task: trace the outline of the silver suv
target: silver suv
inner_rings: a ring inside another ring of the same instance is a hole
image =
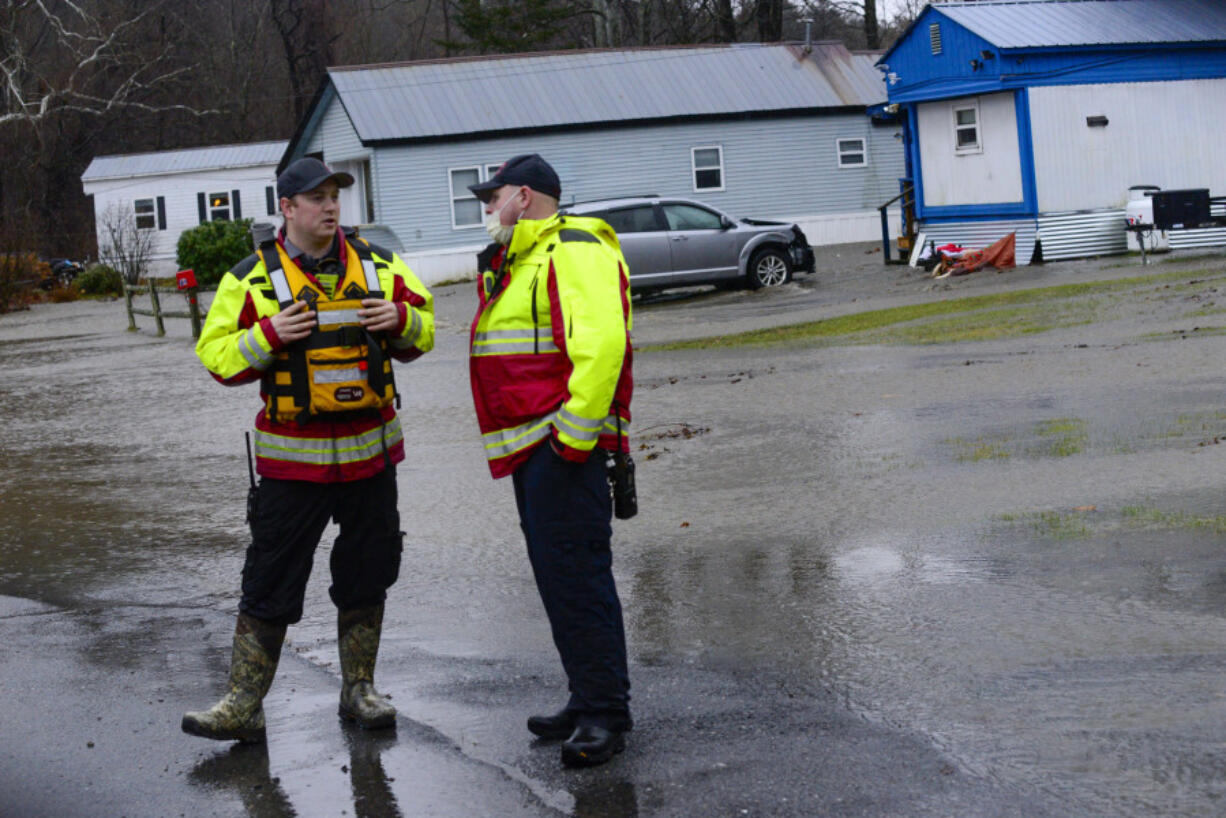
[[[671,287],[705,284],[742,284],[752,289],[785,284],[796,273],[812,273],[815,269],[814,254],[800,228],[795,224],[749,219],[736,219],[706,204],[685,198],[648,196],[576,203],[563,209],[565,213],[603,218],[617,233],[630,270],[631,289],[640,293]]]

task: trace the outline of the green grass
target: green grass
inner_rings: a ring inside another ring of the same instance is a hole
[[[1049,511],[1028,513],[1022,517],[1039,535],[1055,539],[1072,539],[1088,537],[1091,533],[1090,527],[1085,523],[1085,515],[1081,513],[1064,513]]]
[[[942,441],[955,447],[955,459],[960,462],[980,462],[986,460],[1001,460],[1008,459],[1011,455],[1005,445],[1006,439],[993,440],[981,437],[973,441],[968,441],[961,438],[952,438]]]
[[[1130,278],[1076,283],[943,300],[861,312],[814,321],[702,339],[645,346],[657,350],[701,349],[715,347],[804,343],[825,344],[863,342],[887,342],[917,344],[1013,337],[1092,321],[1104,305],[1090,296],[1120,294],[1143,287],[1166,283],[1196,275],[1202,280],[1226,275],[1182,270]]]
[[[1165,511],[1151,506],[1131,505],[1120,508],[1118,514],[1100,512],[1091,507],[1068,511],[1043,511],[1009,512],[994,515],[997,521],[1011,525],[1026,525],[1041,537],[1058,540],[1080,539],[1103,533],[1145,529],[1170,531],[1179,530],[1209,532],[1226,535],[1226,515],[1199,516],[1180,511]]]
[[[1226,533],[1226,515],[1201,516],[1193,515],[1183,512],[1169,512],[1146,506],[1126,506],[1121,509],[1121,516],[1130,527],[1143,527],[1147,528],[1195,530],[1209,530],[1219,534]]]
[[[1035,431],[1039,438],[1043,440],[1042,452],[1059,457],[1065,457],[1082,452],[1088,442],[1088,436],[1086,432],[1086,422],[1078,418],[1057,418],[1036,423]]]

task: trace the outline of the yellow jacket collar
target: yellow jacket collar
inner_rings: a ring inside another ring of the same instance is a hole
[[[508,256],[521,256],[530,251],[544,233],[557,225],[561,218],[558,212],[545,219],[520,219],[517,223],[507,251]]]

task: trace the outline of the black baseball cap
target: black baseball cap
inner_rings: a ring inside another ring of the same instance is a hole
[[[507,160],[487,182],[467,186],[481,202],[488,202],[495,190],[504,185],[522,185],[557,199],[561,196],[560,180],[553,168],[539,154],[522,154]]]
[[[277,198],[289,198],[300,193],[311,191],[330,180],[335,181],[339,188],[351,186],[355,180],[350,174],[343,172],[334,172],[318,159],[311,157],[305,157],[294,161],[277,177]]]

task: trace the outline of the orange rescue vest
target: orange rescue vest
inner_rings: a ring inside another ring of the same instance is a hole
[[[259,250],[282,311],[299,299],[317,314],[317,323],[310,335],[281,351],[263,377],[267,417],[277,422],[305,421],[377,412],[397,399],[387,341],[381,332],[378,337],[362,326],[357,315],[363,298],[382,298],[376,264],[365,240],[347,237],[345,274],[338,280],[331,296],[295,264],[276,241],[262,243]]]

